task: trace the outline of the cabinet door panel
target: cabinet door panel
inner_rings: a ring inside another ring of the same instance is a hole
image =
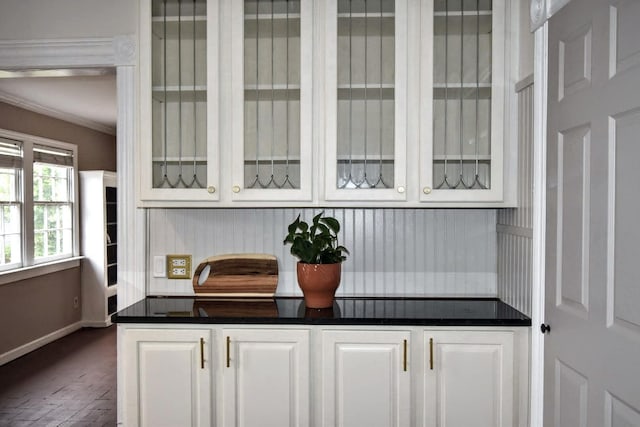
[[[140,5],[141,60],[140,65],[141,130],[140,169],[141,199],[147,201],[183,201],[218,200],[219,158],[217,131],[218,125],[218,5],[210,0],[196,0],[189,2],[174,0],[143,0]]]
[[[231,192],[233,200],[265,201],[311,200],[312,170],[311,166],[312,122],[312,53],[313,47],[312,2],[308,0],[293,0],[285,2],[276,0],[245,0],[232,2],[231,19],[231,97],[232,119],[230,124],[232,139],[232,185]]]
[[[507,332],[426,332],[425,337],[427,352],[425,371],[425,426],[452,427],[462,427],[471,425],[481,427],[507,427],[513,425],[513,335]]]
[[[203,426],[210,425],[211,399],[210,365],[207,360],[210,354],[210,331],[180,330],[126,330],[125,335],[125,406],[125,426],[140,426],[166,427],[182,425]],[[201,339],[204,340],[205,348],[201,349]],[[203,365],[201,358],[203,355],[205,360]]]
[[[440,2],[429,0],[423,9],[422,16],[423,34],[431,34],[422,45],[422,89],[420,160],[420,200],[449,202],[462,201],[503,201],[503,165],[504,159],[503,142],[509,121],[505,119],[505,81],[508,69],[505,65],[505,47],[510,42],[504,38],[506,5],[498,2]]]
[[[243,427],[282,426],[307,426],[309,421],[309,331],[255,330],[224,330],[224,336],[229,338],[228,366],[223,367],[224,390],[223,397],[223,425]]]
[[[403,426],[410,424],[410,380],[408,370],[404,371],[404,342],[409,340],[409,332],[324,331],[322,337],[322,422],[323,426]]]
[[[406,168],[407,124],[408,48],[409,6],[406,0],[365,1],[329,0],[324,2],[325,64],[325,123],[324,127],[326,175],[325,182],[325,196],[327,200],[380,200],[399,201],[406,200],[407,173]]]

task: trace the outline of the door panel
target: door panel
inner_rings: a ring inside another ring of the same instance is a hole
[[[563,427],[640,426],[640,331],[640,289],[637,284],[637,243],[640,239],[640,188],[637,178],[640,149],[640,16],[640,2],[631,0],[573,0],[549,21],[549,66],[547,158],[547,200],[545,322],[552,326],[545,342],[545,376],[544,425]]]

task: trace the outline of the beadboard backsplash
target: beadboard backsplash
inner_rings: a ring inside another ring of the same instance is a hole
[[[340,242],[350,250],[351,254],[343,265],[342,281],[337,295],[468,296],[497,296],[496,264],[496,210],[487,209],[324,209],[327,215],[335,216],[341,223]],[[260,252],[274,254],[278,260],[280,274],[277,295],[301,295],[295,276],[295,259],[283,243],[287,228],[300,212],[308,223],[320,209],[148,209],[148,271],[153,272],[153,256],[171,254],[192,254],[192,273],[200,262],[209,256],[227,253]],[[148,284],[148,295],[193,295],[191,281],[153,277],[151,272]]]

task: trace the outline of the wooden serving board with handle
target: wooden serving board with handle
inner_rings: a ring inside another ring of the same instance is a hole
[[[201,262],[196,269],[193,278],[193,288],[196,296],[219,297],[258,297],[273,298],[278,282],[278,268],[277,259],[274,255],[266,254],[259,254],[245,253],[243,254],[229,254],[210,257]]]

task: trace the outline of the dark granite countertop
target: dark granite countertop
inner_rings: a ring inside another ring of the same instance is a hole
[[[492,298],[373,298],[339,297],[335,299],[333,308],[325,309],[305,309],[303,298],[291,297],[278,297],[271,299],[252,299],[232,300],[185,297],[148,297],[112,315],[112,322],[117,323],[177,324],[282,324],[303,325],[307,324],[342,325],[404,325],[427,326],[531,326],[531,319],[498,299]]]

